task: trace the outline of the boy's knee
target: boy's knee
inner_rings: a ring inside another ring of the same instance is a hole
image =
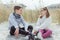
[[[33,28],[33,26],[31,25],[29,25],[27,30],[32,32]]]

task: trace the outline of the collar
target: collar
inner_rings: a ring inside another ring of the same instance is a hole
[[[18,19],[21,18],[21,15],[17,14],[14,12],[13,14],[17,20]]]

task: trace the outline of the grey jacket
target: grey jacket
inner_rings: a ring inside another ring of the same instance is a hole
[[[14,13],[11,13],[8,20],[9,22],[9,29],[13,26],[16,28],[18,28],[22,23],[25,28],[26,30],[28,25],[27,23],[26,23],[21,14],[20,17],[21,18],[17,18],[12,14]]]

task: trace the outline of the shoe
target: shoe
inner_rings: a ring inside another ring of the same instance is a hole
[[[36,38],[34,39],[36,40],[40,40],[42,39]]]

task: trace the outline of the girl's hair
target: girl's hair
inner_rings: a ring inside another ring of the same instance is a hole
[[[45,7],[41,9],[43,9],[43,11],[47,11],[46,16],[47,19],[50,15],[48,10],[47,7]],[[41,19],[43,16],[40,16]]]

